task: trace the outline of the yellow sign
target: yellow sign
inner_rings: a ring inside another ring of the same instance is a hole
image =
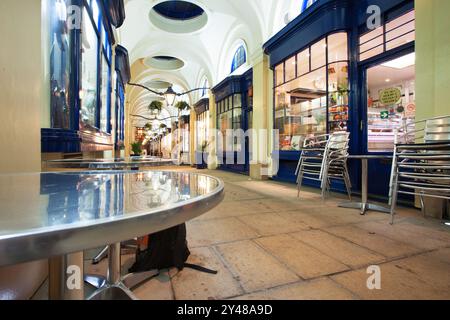
[[[393,105],[398,104],[402,96],[401,90],[398,88],[387,88],[389,89],[380,90],[379,95],[379,101],[384,105]]]

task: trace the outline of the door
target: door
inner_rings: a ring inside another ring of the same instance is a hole
[[[393,154],[395,130],[402,130],[406,124],[415,122],[415,52],[397,56],[388,58],[363,68],[363,81],[365,88],[362,95],[365,103],[362,131],[363,142],[361,146],[363,154]],[[369,193],[383,198],[388,197],[392,161],[384,160],[372,160],[369,165]]]

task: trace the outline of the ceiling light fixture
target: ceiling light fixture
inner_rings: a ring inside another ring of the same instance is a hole
[[[411,53],[411,54],[406,55],[388,62],[381,64],[382,66],[396,69],[404,69],[415,65],[415,53]]]
[[[168,106],[174,106],[176,101],[176,98],[190,93],[195,91],[206,90],[210,90],[210,88],[196,88],[182,93],[178,93],[174,91],[172,86],[169,87],[164,93],[153,90],[141,84],[137,84],[129,82],[131,83],[127,83],[132,86],[139,87],[159,96],[160,96],[164,97],[166,102]]]

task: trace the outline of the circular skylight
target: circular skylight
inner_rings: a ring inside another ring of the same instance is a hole
[[[164,1],[155,5],[149,12],[149,19],[154,26],[166,32],[182,34],[191,33],[201,30],[208,24],[208,15],[204,8],[200,7],[201,6],[188,1]]]
[[[204,13],[203,9],[195,4],[187,1],[164,1],[154,6],[153,9],[155,11],[160,15],[168,19],[179,20],[188,20],[196,18],[200,16]]]
[[[166,89],[173,85],[172,84],[168,82],[161,80],[154,80],[147,83],[145,84],[149,87],[153,89]]]
[[[144,62],[147,66],[161,70],[177,70],[183,68],[185,64],[183,61],[175,57],[169,56],[153,56],[155,57],[150,57],[145,59]]]

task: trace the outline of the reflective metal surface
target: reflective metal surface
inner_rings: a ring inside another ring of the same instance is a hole
[[[127,158],[107,159],[66,159],[52,160],[46,161],[47,166],[51,168],[71,168],[94,169],[110,169],[114,170],[119,169],[133,168],[146,167],[152,167],[173,165],[174,161],[170,159],[165,159],[154,157],[131,157]]]
[[[76,252],[126,240],[163,230],[190,220],[214,208],[223,198],[223,183],[218,179],[204,175],[174,172],[87,172],[83,173],[55,173],[8,175],[0,175],[0,266],[8,265]]]

